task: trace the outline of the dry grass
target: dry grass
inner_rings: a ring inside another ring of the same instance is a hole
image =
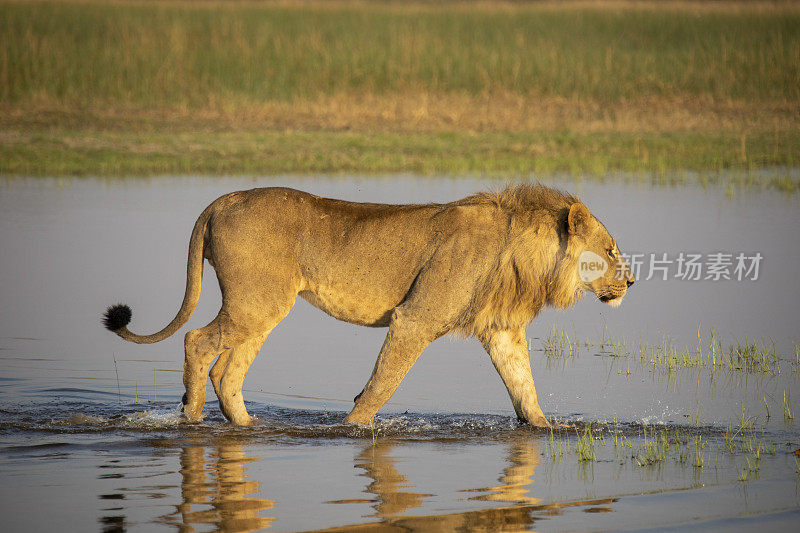
[[[297,101],[269,101],[256,105],[226,108],[225,104],[198,109],[146,108],[130,106],[98,106],[75,108],[42,103],[23,106],[0,105],[0,127],[40,127],[52,124],[76,127],[90,126],[98,128],[148,128],[222,130],[292,129],[307,130],[349,130],[391,132],[432,132],[439,131],[494,132],[559,131],[644,133],[649,132],[779,132],[800,126],[800,103],[728,101],[724,102],[674,98],[652,98],[633,101],[616,101],[603,104],[582,98],[535,97],[506,93],[488,95],[442,94],[420,92],[395,95],[358,94],[341,94]]]
[[[228,172],[257,171],[487,171],[650,172],[794,167],[800,158],[800,6],[787,2],[600,1],[552,2],[391,2],[112,1],[0,2],[0,173]],[[321,149],[335,151],[302,161],[282,148],[285,144],[307,155]],[[389,139],[406,152],[382,154]],[[182,157],[199,151],[233,159]],[[140,154],[156,154],[152,166]],[[265,153],[279,159],[267,163]]]

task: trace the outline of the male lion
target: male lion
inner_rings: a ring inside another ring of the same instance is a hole
[[[204,257],[215,268],[222,294],[222,306],[216,318],[206,326],[186,333],[183,410],[187,420],[199,420],[205,399],[206,379],[211,362],[219,356],[209,374],[223,414],[237,426],[251,423],[241,394],[245,374],[272,329],[289,313],[297,294],[335,318],[356,324],[389,329],[371,376],[345,421],[368,425],[430,342],[450,332],[476,336],[487,350],[508,391],[518,418],[536,426],[549,426],[538,402],[530,367],[525,327],[545,305],[568,308],[588,289],[605,303],[617,305],[635,279],[607,230],[576,197],[542,186],[520,185],[498,193],[480,193],[448,204],[392,205],[348,202],[323,198],[287,188],[268,188],[230,193],[215,200],[198,218],[190,238],[185,296],[176,317],[161,332],[140,336],[129,331],[131,308],[121,304],[110,307],[104,315],[104,326],[126,340],[142,344],[158,342],[170,336],[186,323],[199,300]],[[579,272],[579,256],[588,253],[606,269],[588,277]]]

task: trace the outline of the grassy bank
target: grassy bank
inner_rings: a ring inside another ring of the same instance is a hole
[[[550,4],[453,3],[440,6],[395,3],[113,2],[59,2],[0,2],[0,172],[15,174],[145,174],[178,172],[393,171],[436,172],[648,172],[793,167],[800,157],[800,10],[790,4],[661,2],[617,2]]]
[[[776,152],[791,157],[800,145],[800,131],[776,139],[769,135],[742,137],[726,134],[647,134],[551,132],[487,132],[483,133],[433,132],[272,131],[166,132],[97,131],[58,129],[32,133],[6,134],[0,149],[1,169],[8,174],[41,175],[64,175],[241,174],[273,174],[289,172],[347,172],[382,173],[402,171],[430,175],[480,173],[510,177],[567,173],[598,178],[620,172],[661,183],[678,183],[701,180],[754,185],[765,185],[794,192],[799,185],[786,169],[775,169],[764,174],[751,171],[772,167],[759,162],[772,159]]]

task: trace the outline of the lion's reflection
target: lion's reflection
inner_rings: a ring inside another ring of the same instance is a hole
[[[183,502],[177,507],[182,523],[182,530],[191,531],[193,524],[211,524],[221,531],[252,531],[268,527],[274,519],[260,516],[261,511],[272,508],[274,501],[250,496],[259,492],[260,485],[258,481],[248,479],[246,472],[246,463],[258,460],[246,457],[242,444],[235,441],[221,441],[211,446],[191,445],[182,447],[180,458],[181,488]]]
[[[508,454],[509,465],[504,469],[497,486],[473,490],[482,494],[471,499],[506,502],[513,504],[505,507],[458,513],[428,516],[398,516],[421,506],[431,495],[413,491],[414,487],[407,477],[397,470],[392,453],[395,443],[383,442],[366,447],[355,459],[355,466],[364,470],[364,475],[372,479],[365,491],[375,495],[374,516],[382,520],[378,523],[347,526],[346,530],[394,530],[398,528],[409,531],[450,531],[466,529],[473,531],[502,531],[523,529],[533,523],[532,506],[541,500],[530,495],[527,487],[532,481],[534,471],[539,463],[539,445],[535,439],[522,439],[511,444]],[[335,528],[330,531],[336,531],[343,528]]]
[[[394,516],[420,506],[424,498],[432,495],[413,492],[406,490],[414,487],[408,481],[406,476],[400,473],[395,467],[395,462],[390,453],[396,444],[389,442],[381,442],[375,445],[365,448],[355,459],[355,466],[366,471],[363,475],[372,479],[366,488],[367,492],[374,494],[377,498],[374,508],[376,512],[373,516],[383,517]]]
[[[534,523],[533,513],[540,501],[528,493],[535,470],[539,463],[539,445],[537,439],[519,439],[508,445],[508,464],[500,476],[498,485],[470,491],[482,493],[469,499],[509,503],[504,507],[433,516],[406,516],[435,496],[417,491],[407,476],[399,471],[393,453],[397,443],[387,441],[367,446],[354,458],[354,465],[369,479],[364,491],[375,496],[369,500],[375,512],[370,516],[380,519],[378,523],[353,525],[345,529],[393,529],[399,527],[412,531],[448,531],[460,529],[501,531],[524,528]],[[246,457],[243,444],[234,440],[223,440],[209,445],[186,445],[181,448],[180,464],[182,503],[177,506],[180,531],[193,531],[195,526],[210,525],[221,531],[252,531],[269,527],[274,518],[260,516],[262,512],[273,507],[274,501],[255,497],[260,491],[260,482],[247,478],[247,463],[258,460]],[[357,503],[366,500],[340,500],[339,503]]]
[[[540,452],[537,440],[517,440],[511,445],[508,456],[509,465],[503,470],[503,474],[499,479],[500,485],[479,489],[482,492],[489,493],[471,498],[477,500],[506,502],[518,504],[535,505],[541,502],[541,499],[529,495],[528,485],[532,484],[534,472],[539,463]]]

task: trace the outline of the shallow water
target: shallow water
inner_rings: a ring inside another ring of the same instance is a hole
[[[395,176],[382,179],[337,178],[84,180],[10,179],[0,186],[0,471],[8,482],[0,488],[6,530],[103,529],[301,530],[372,524],[409,529],[638,529],[654,527],[750,528],[753,520],[778,530],[798,518],[800,486],[793,450],[800,448],[798,423],[783,416],[783,399],[795,410],[800,393],[796,348],[800,290],[794,276],[800,261],[798,198],[765,192],[726,195],[718,189],[654,189],[644,186],[563,181],[555,184],[578,194],[615,236],[623,252],[675,256],[680,253],[762,255],[758,280],[695,281],[647,279],[647,264],[620,308],[611,309],[588,296],[568,312],[545,312],[528,328],[533,369],[543,410],[571,427],[550,433],[517,426],[505,389],[477,341],[445,338],[431,345],[380,414],[374,432],[346,427],[341,421],[369,375],[386,331],[339,323],[300,300],[268,340],[245,381],[245,399],[258,424],[243,430],[225,424],[210,390],[202,424],[180,423],[182,333],[154,346],[128,345],[99,326],[99,315],[108,304],[124,301],[135,310],[131,329],[147,334],[170,321],[183,296],[187,236],[200,210],[223,192],[257,186],[288,185],[322,195],[364,201],[410,202],[447,201],[503,183],[476,179],[438,179]],[[711,364],[711,328],[721,343],[717,358],[755,340],[778,358],[766,371]],[[219,294],[212,271],[207,268],[201,301],[186,329],[208,323],[219,307]],[[694,355],[700,350],[702,365],[672,365],[657,354]],[[573,350],[546,350],[554,326],[569,339]],[[595,460],[580,461],[581,439],[589,430]],[[645,465],[646,451],[661,439],[662,458]]]

